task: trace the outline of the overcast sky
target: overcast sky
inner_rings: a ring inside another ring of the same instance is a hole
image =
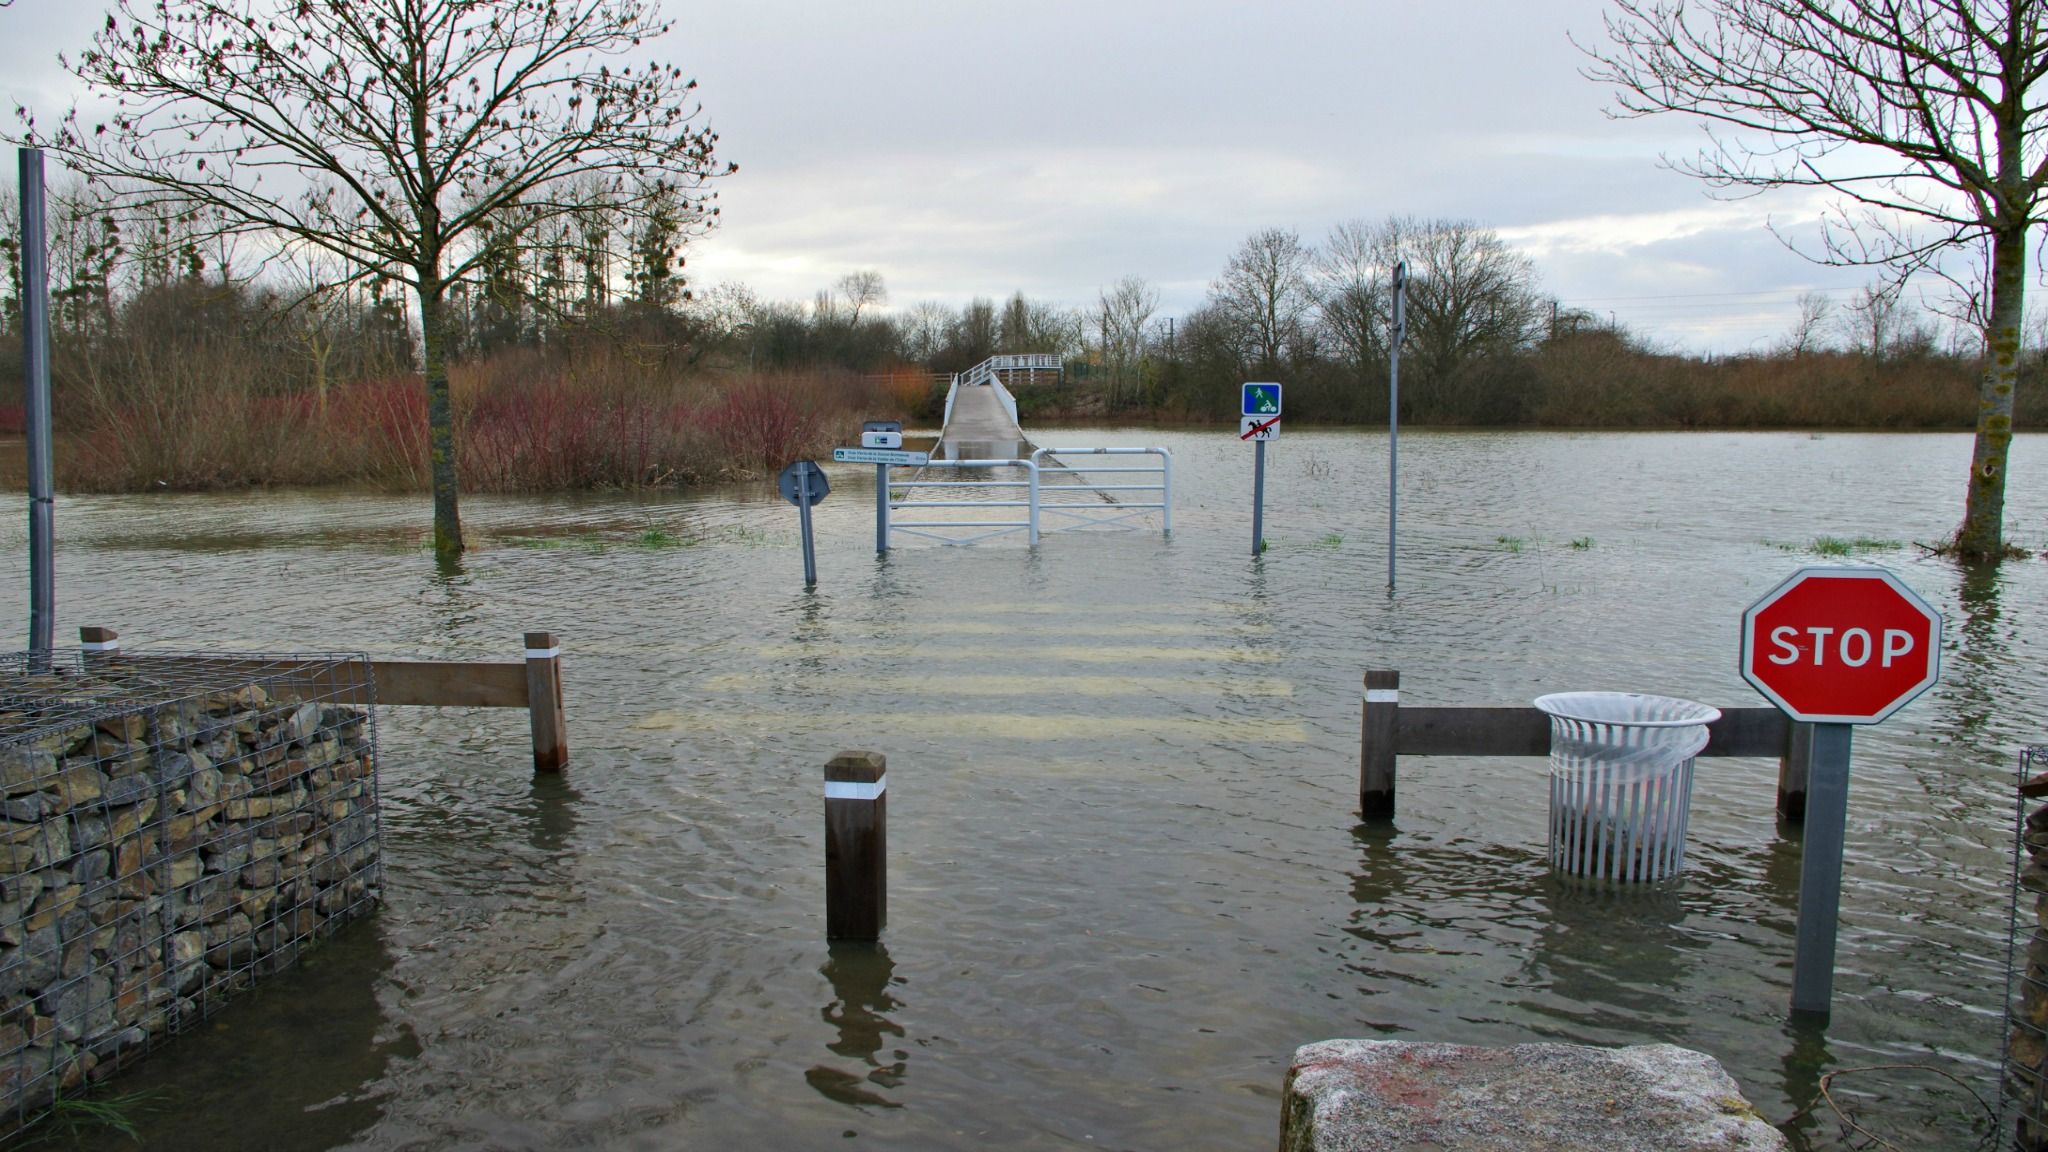
[[[1400,214],[1471,219],[1495,228],[1535,260],[1546,294],[1621,321],[1669,346],[1726,353],[1766,345],[1789,327],[1798,293],[1818,289],[1845,300],[1868,274],[1816,266],[1787,250],[1769,230],[1810,231],[1819,203],[1795,191],[1725,203],[1657,159],[1696,151],[1699,128],[1676,119],[1617,123],[1602,115],[1609,93],[1578,75],[1582,59],[1566,37],[1599,40],[1601,0],[1355,0],[1345,3],[1124,0],[871,0],[858,4],[800,0],[666,1],[678,28],[654,53],[698,77],[706,115],[740,173],[720,182],[723,225],[688,253],[693,283],[741,280],[766,297],[804,299],[856,268],[882,271],[894,306],[1024,293],[1070,305],[1092,304],[1098,287],[1133,273],[1160,287],[1163,315],[1189,311],[1245,235],[1278,225],[1315,243],[1335,222]],[[94,0],[21,0],[0,14],[0,89],[52,118],[75,94],[54,56],[86,45],[105,8]]]

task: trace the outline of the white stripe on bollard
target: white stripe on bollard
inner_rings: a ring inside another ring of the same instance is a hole
[[[540,659],[552,659],[560,656],[561,649],[557,646],[543,649],[525,648],[525,658],[529,660]]]
[[[1399,697],[1399,690],[1389,689],[1367,689],[1365,695],[1366,703],[1398,703]]]
[[[829,800],[856,800],[873,801],[882,797],[886,789],[886,775],[872,783],[829,781],[825,782],[825,798]]]

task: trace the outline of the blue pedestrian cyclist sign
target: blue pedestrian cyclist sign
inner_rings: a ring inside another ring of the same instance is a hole
[[[1281,414],[1282,389],[1280,383],[1243,383],[1242,388],[1242,416],[1277,416]]]

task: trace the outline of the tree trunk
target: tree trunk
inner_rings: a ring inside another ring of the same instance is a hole
[[[2014,396],[2020,358],[2027,252],[2025,224],[2006,227],[1994,235],[1992,254],[1992,302],[1987,330],[1985,371],[1980,384],[1979,409],[1965,517],[1955,541],[1957,553],[1966,560],[1997,560],[2003,556],[2002,519],[2007,461],[2012,435]]]
[[[443,306],[443,285],[436,274],[423,271],[418,282],[424,352],[424,380],[428,409],[430,474],[434,509],[434,549],[438,560],[451,560],[464,551],[459,516],[455,430],[446,354]]]
[[[313,368],[313,381],[316,399],[316,412],[319,424],[324,430],[327,423],[328,413],[328,367],[334,345],[333,341],[317,331],[306,339]]]

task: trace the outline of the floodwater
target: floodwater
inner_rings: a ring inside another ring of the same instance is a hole
[[[1955,435],[1419,433],[1403,439],[1401,591],[1385,594],[1385,441],[1374,433],[1288,431],[1270,450],[1268,554],[1249,555],[1250,449],[1227,432],[1062,431],[1064,443],[1169,444],[1177,455],[1175,531],[1065,535],[961,549],[917,542],[875,558],[869,470],[832,467],[835,494],[818,510],[820,587],[803,589],[793,510],[761,486],[663,498],[471,498],[464,507],[479,544],[456,574],[440,574],[424,550],[425,499],[325,492],[63,499],[58,506],[59,637],[86,623],[117,627],[130,648],[306,650],[517,660],[524,629],[555,630],[564,649],[573,766],[564,780],[532,778],[522,712],[386,710],[381,717],[387,899],[383,912],[122,1078],[150,1149],[1270,1148],[1288,1056],[1301,1043],[1347,1035],[1466,1042],[1682,1043],[1717,1055],[1768,1117],[1786,1118],[1838,1067],[1925,1062],[1994,1094],[2005,984],[2016,754],[2043,736],[2048,664],[2039,658],[2048,562],[2032,558],[1974,577],[1919,551],[1957,520],[1970,443]],[[1361,672],[1399,668],[1405,704],[1515,704],[1553,690],[1625,687],[1741,706],[1760,702],[1735,673],[1739,613],[1825,537],[1862,539],[1948,617],[1945,681],[1884,725],[1857,734],[1835,1016],[1825,1031],[1786,1023],[1800,847],[1773,819],[1774,763],[1711,759],[1699,768],[1685,878],[1662,890],[1588,892],[1547,876],[1541,761],[1406,759],[1394,824],[1361,827],[1355,812]],[[823,938],[820,766],[843,747],[889,756],[890,925],[881,948],[828,947]],[[1882,1073],[1836,1081],[1864,1125],[1906,1147],[1965,1147],[1985,1128],[1968,1096],[1932,1073]],[[2037,549],[2048,535],[2048,437],[2019,439],[2008,523]],[[0,537],[3,618],[26,620],[25,535],[17,518]],[[1801,1139],[1840,1147],[1832,1121],[1806,1120]]]

